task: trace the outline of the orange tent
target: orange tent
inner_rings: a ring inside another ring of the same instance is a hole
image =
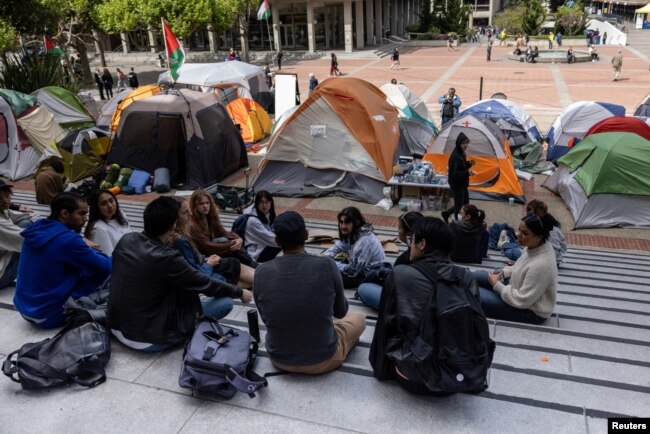
[[[110,131],[113,135],[116,133],[119,123],[122,110],[123,110],[136,100],[144,99],[157,94],[161,92],[162,88],[157,85],[144,85],[146,86],[141,86],[135,89],[131,92],[119,102],[112,118]]]
[[[468,160],[474,159],[477,163],[471,168],[477,173],[470,178],[470,197],[477,199],[489,199],[506,200],[513,196],[518,203],[525,203],[524,193],[513,165],[509,142],[497,124],[489,118],[480,118],[470,114],[466,114],[445,125],[441,132],[430,145],[423,159],[431,162],[438,173],[447,173],[449,156],[455,147],[458,134],[462,132],[471,140],[466,152]]]
[[[256,142],[262,139],[272,131],[272,122],[267,113],[260,105],[251,99],[243,98],[237,98],[226,106],[227,110],[235,124],[239,125],[242,137],[245,142]]]

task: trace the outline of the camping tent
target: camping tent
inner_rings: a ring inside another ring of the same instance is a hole
[[[95,122],[91,115],[80,100],[71,92],[61,87],[53,86],[46,86],[31,93],[38,101],[40,105],[47,107],[49,111],[53,114],[56,121],[62,128],[66,129],[77,130],[85,127],[94,126]]]
[[[179,76],[175,83],[176,87],[182,85],[206,92],[212,91],[211,87],[223,83],[234,83],[246,89],[251,94],[250,98],[259,103],[270,114],[273,110],[273,98],[266,80],[264,72],[261,67],[238,61],[230,61],[215,63],[184,63],[179,70]],[[170,83],[169,71],[159,74],[158,84]]]
[[[510,141],[510,146],[518,146],[533,142],[542,142],[542,137],[535,122],[525,109],[512,101],[503,99],[487,99],[476,102],[459,113],[459,116],[465,114],[471,114],[478,117],[487,117],[496,122]]]
[[[134,90],[131,88],[127,88],[119,92],[115,92],[113,97],[108,100],[101,108],[98,115],[96,123],[96,127],[106,131],[110,131],[113,116],[118,105],[127,95]]]
[[[247,156],[243,141],[227,112],[214,93],[202,93],[184,89],[163,92],[145,99],[135,100],[122,111],[119,124],[108,157],[108,162],[139,169],[152,173],[158,168],[165,167],[169,169],[173,183],[186,188],[196,188],[203,187],[218,181],[247,165]]]
[[[432,120],[425,103],[414,93],[404,85],[384,84],[380,89],[386,96],[386,100],[398,110],[398,119],[400,127],[400,139],[405,141],[405,146],[407,146],[411,154],[416,154],[423,155],[432,139],[438,131]]]
[[[4,97],[0,96],[0,175],[4,176],[12,180],[20,179],[32,174],[37,166],[40,156],[31,146],[28,139],[23,133],[16,120],[17,114],[13,111],[11,106]],[[28,95],[24,95],[33,106],[35,100]],[[23,108],[30,108],[26,104]]]
[[[132,90],[119,101],[114,112],[112,117],[110,131],[114,135],[118,127],[122,111],[136,100],[140,100],[157,94],[161,92],[162,88],[156,85],[145,85]]]
[[[69,132],[57,145],[57,149],[61,157],[60,158],[64,165],[64,174],[69,181],[74,182],[81,180],[98,172],[103,168],[104,160],[110,144],[110,140],[106,132],[95,127]]]
[[[618,105],[609,103],[588,101],[579,101],[568,106],[560,113],[553,123],[548,135],[548,144],[547,161],[555,161],[567,152],[574,143],[576,139],[582,139],[589,129],[594,125],[602,120],[614,116],[625,116],[625,107]]]
[[[639,116],[650,117],[650,95],[649,93],[639,105],[636,109],[634,113],[634,116]]]
[[[375,203],[383,198],[383,188],[392,175],[392,168],[398,151],[399,131],[397,110],[385,101],[385,95],[373,85],[361,79],[347,77],[327,79],[276,129],[270,139],[266,156],[260,164],[260,173],[254,184],[255,191],[266,190],[275,195],[297,197],[312,197],[336,195],[364,202]]]
[[[593,134],[608,132],[629,132],[634,133],[650,141],[650,127],[646,122],[639,118],[635,117],[615,116],[603,120],[591,127],[585,135],[587,137]]]
[[[608,132],[588,136],[559,160],[558,167],[552,176],[544,182],[543,186],[560,195],[570,210],[575,221],[575,228],[606,227],[623,226],[650,227],[650,142],[637,134],[622,132]]]
[[[271,132],[272,126],[272,122],[267,113],[261,106],[254,101],[246,98],[239,98],[230,102],[226,107],[234,123],[239,126],[243,140],[248,143],[256,142],[262,139]]]
[[[449,156],[455,147],[458,134],[462,132],[471,140],[466,152],[468,159],[473,159],[477,162],[472,169],[477,173],[470,178],[470,197],[474,199],[505,200],[513,196],[518,203],[525,203],[523,190],[518,180],[512,161],[512,157],[507,138],[496,123],[487,117],[478,117],[471,114],[465,114],[446,124],[444,128],[431,144],[423,159],[432,162],[437,173],[447,173]]]

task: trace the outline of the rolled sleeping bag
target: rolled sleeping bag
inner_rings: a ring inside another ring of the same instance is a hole
[[[156,192],[161,193],[165,193],[171,191],[170,177],[170,173],[169,169],[165,167],[161,167],[154,171],[154,179],[153,188]]]
[[[116,186],[121,187],[124,185],[128,185],[128,183],[129,179],[133,172],[133,169],[129,168],[121,168],[119,176],[117,180],[113,185]]]
[[[104,180],[101,185],[101,189],[106,189],[112,187],[117,180],[119,176],[121,168],[119,164],[111,164],[108,172]]]

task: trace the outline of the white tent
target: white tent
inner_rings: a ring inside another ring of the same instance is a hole
[[[3,98],[0,98],[0,175],[4,176],[12,180],[20,179],[33,174],[36,167],[39,161],[40,156],[29,143],[28,139],[20,134],[20,130],[17,123],[11,107]]]
[[[243,85],[254,96],[259,92],[269,92],[269,88],[262,68],[254,65],[239,61],[227,61],[229,62],[209,63],[187,63],[181,66],[179,70],[179,77],[176,83],[201,87],[203,91],[210,91],[209,87],[222,83],[235,83]],[[168,71],[160,74],[158,80],[158,84],[170,83],[170,76]]]

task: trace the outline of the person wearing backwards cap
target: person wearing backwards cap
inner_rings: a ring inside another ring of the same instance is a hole
[[[273,225],[277,243],[282,249],[283,255],[258,266],[253,286],[255,302],[263,322],[267,326],[266,346],[272,362],[276,367],[285,371],[308,374],[320,374],[334,370],[343,363],[365,328],[365,316],[359,312],[348,313],[348,304],[345,296],[341,274],[333,260],[325,256],[317,256],[306,253],[305,244],[308,235],[302,215],[289,211],[277,216]]]
[[[462,207],[462,206],[469,203],[469,194],[468,190],[469,182],[469,177],[475,173],[470,168],[475,164],[474,160],[467,161],[465,152],[470,142],[469,138],[462,132],[457,135],[455,148],[450,155],[448,162],[448,181],[453,199],[454,205],[441,213],[444,220],[448,222],[449,217],[453,215],[455,220]]]

